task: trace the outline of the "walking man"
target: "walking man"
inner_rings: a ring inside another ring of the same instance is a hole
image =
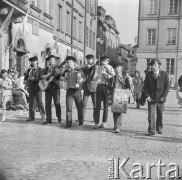
[[[90,54],[86,56],[87,60],[87,62],[86,66],[82,68],[85,77],[85,81],[83,86],[84,90],[83,97],[83,120],[85,120],[85,116],[86,108],[89,96],[91,96],[92,100],[93,108],[93,113],[96,107],[96,90],[98,82],[99,81],[94,80],[95,70],[94,56]],[[95,123],[94,116],[94,112],[93,115],[93,120]]]
[[[147,98],[146,99],[148,102],[148,120],[149,124],[148,129],[148,136],[151,136],[155,134],[155,129],[158,134],[162,134],[163,124],[163,119],[164,103],[166,102],[166,98],[168,94],[170,85],[169,80],[168,74],[160,69],[161,63],[158,59],[155,59],[151,61],[151,63],[152,71],[148,72],[146,75],[144,83],[144,90],[146,94]],[[156,109],[157,114],[156,121],[156,125],[155,122],[155,107]]]

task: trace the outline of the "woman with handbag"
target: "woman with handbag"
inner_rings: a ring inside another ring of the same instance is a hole
[[[113,111],[114,127],[114,131],[115,133],[119,133],[121,129],[123,117],[123,114],[126,113],[127,109],[127,105],[129,96],[129,91],[130,87],[129,78],[128,79],[126,70],[122,70],[122,66],[119,64],[117,64],[115,68],[115,70],[116,74],[114,78],[113,85],[114,92],[113,93],[113,103],[111,109],[112,113]],[[126,96],[122,98],[124,99],[125,98],[127,99],[121,103],[117,103],[117,99],[118,100],[116,97],[118,95],[119,98],[121,101],[121,97],[119,97],[120,95]],[[122,93],[122,95],[120,94],[118,93],[117,92],[118,92]],[[123,90],[125,91],[120,91]]]

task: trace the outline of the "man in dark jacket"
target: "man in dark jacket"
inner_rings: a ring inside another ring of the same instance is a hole
[[[162,124],[163,119],[164,103],[166,102],[166,98],[168,94],[169,90],[169,78],[167,73],[161,70],[160,69],[161,64],[159,60],[157,59],[155,59],[151,61],[151,63],[152,71],[148,72],[146,75],[144,83],[144,90],[146,94],[147,98],[146,99],[148,102],[148,120],[149,124],[148,129],[148,136],[151,136],[155,134],[155,127],[156,127],[156,131],[158,134],[162,134],[163,122]],[[157,112],[156,126],[155,125],[155,107]]]
[[[41,79],[42,70],[39,66],[38,68],[38,60],[37,56],[33,56],[35,57],[32,57],[28,60],[32,63],[31,64],[29,68],[25,73],[24,75],[25,77],[25,82],[27,82],[29,89],[29,120],[28,118],[27,122],[32,121],[34,121],[35,117],[35,107],[36,107],[35,103],[37,101],[39,111],[43,120],[45,120],[45,112],[42,100],[42,91],[40,89],[38,84],[40,79]],[[36,97],[36,101],[35,100]]]
[[[57,65],[56,66],[55,57],[54,55],[50,55],[46,60],[49,62],[49,66],[45,68],[43,74],[42,78],[50,81],[50,78],[54,79],[49,83],[49,84],[46,90],[45,91],[45,102],[46,114],[47,118],[45,122],[43,122],[43,125],[51,124],[52,122],[52,99],[53,99],[56,111],[56,115],[58,119],[58,123],[61,123],[61,113],[60,96],[60,73],[61,73]]]
[[[96,107],[96,90],[98,82],[97,80],[94,80],[95,70],[94,56],[90,54],[86,56],[87,60],[87,62],[86,66],[82,68],[83,72],[85,76],[84,88],[83,99],[83,120],[85,120],[85,113],[88,100],[88,99],[90,95],[92,99],[93,109],[97,108]],[[94,114],[93,117],[93,121],[95,122],[94,118]]]

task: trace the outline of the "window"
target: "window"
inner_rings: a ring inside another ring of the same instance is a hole
[[[147,38],[148,36],[147,43],[149,45],[155,45],[156,37],[156,29],[148,29],[148,31]]]
[[[58,14],[59,12],[58,17],[58,28],[61,29],[62,29],[62,6],[59,5],[58,8]]]
[[[50,4],[49,0],[44,0],[44,11],[46,14],[50,14]]]
[[[83,22],[79,21],[79,41],[83,42],[82,41],[82,36],[83,38],[82,34],[83,35],[82,23]]]
[[[178,2],[178,0],[169,0],[169,13],[172,14],[177,14]]]
[[[73,38],[76,38],[76,32],[77,24],[77,20],[75,16],[73,19]]]
[[[90,28],[89,39],[89,48],[92,48],[92,30]]]
[[[40,7],[39,2],[39,0],[32,0],[32,5],[35,6],[39,8]]]
[[[70,36],[70,12],[67,11],[66,16],[66,31]]]
[[[158,2],[158,0],[149,0],[148,14],[157,14]]]
[[[88,48],[88,27],[86,27],[85,42],[85,43]]]
[[[92,49],[95,50],[95,40],[96,36],[95,38],[95,32],[93,32],[93,45]]]
[[[150,65],[151,61],[155,58],[147,58],[147,70],[151,70],[151,66]]]
[[[169,59],[171,58],[167,59],[166,73],[167,72],[169,74],[174,74],[174,60],[176,59]]]
[[[169,28],[167,34],[167,43],[170,44],[176,44],[176,29],[174,28]]]

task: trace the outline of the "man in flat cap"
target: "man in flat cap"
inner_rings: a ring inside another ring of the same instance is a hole
[[[72,110],[73,98],[78,112],[78,117],[79,125],[82,126],[83,124],[83,118],[82,99],[82,95],[81,93],[82,83],[84,80],[84,75],[81,69],[77,68],[76,65],[76,58],[72,56],[67,56],[66,61],[67,59],[67,65],[66,69],[61,76],[61,80],[63,80],[67,82],[66,102],[66,128],[70,128],[72,125]]]
[[[37,101],[39,111],[43,120],[45,120],[45,112],[42,100],[42,92],[38,84],[40,79],[41,79],[42,67],[41,69],[38,65],[38,60],[37,56],[34,56],[29,59],[30,63],[31,63],[29,68],[28,69],[24,74],[25,78],[23,79],[27,82],[29,89],[29,120],[28,118],[27,122],[32,121],[34,121],[35,117],[35,110],[36,106],[35,103]]]
[[[100,69],[100,80],[97,86],[96,93],[96,107],[94,111],[95,126],[93,127],[96,129],[100,127],[100,128],[104,128],[107,121],[108,113],[108,106],[110,94],[109,80],[114,76],[115,76],[115,72],[112,66],[110,65],[109,64],[110,60],[108,56],[102,56],[100,59],[101,66]],[[101,103],[103,101],[104,108],[103,112],[102,123],[99,127],[100,116],[100,113]]]
[[[43,70],[43,74],[42,79],[49,81],[49,84],[46,90],[45,91],[45,103],[46,115],[47,117],[45,122],[43,122],[43,125],[51,124],[52,122],[52,99],[53,99],[56,111],[56,115],[58,119],[58,123],[61,123],[61,113],[60,96],[60,77],[61,73],[57,65],[56,64],[55,56],[54,55],[50,55],[46,60],[48,61],[48,67],[47,67]]]
[[[85,113],[88,100],[88,99],[90,95],[92,99],[93,109],[93,113],[96,106],[96,90],[98,82],[98,81],[94,79],[96,67],[94,61],[94,56],[90,54],[89,53],[86,57],[87,61],[87,64],[82,69],[85,77],[85,81],[83,85],[84,90],[83,97],[83,118],[85,121]],[[94,113],[93,116],[93,120],[95,123],[94,117]]]
[[[149,124],[148,129],[148,136],[151,136],[155,134],[155,129],[158,134],[162,134],[163,124],[163,119],[164,103],[166,102],[166,98],[168,94],[170,85],[169,83],[169,79],[168,74],[164,71],[160,70],[161,62],[157,59],[153,59],[150,64],[152,69],[152,71],[148,72],[146,75],[144,83],[144,91],[146,95],[147,98],[146,99],[148,102],[148,120]],[[157,113],[156,124],[155,123],[155,108]]]

